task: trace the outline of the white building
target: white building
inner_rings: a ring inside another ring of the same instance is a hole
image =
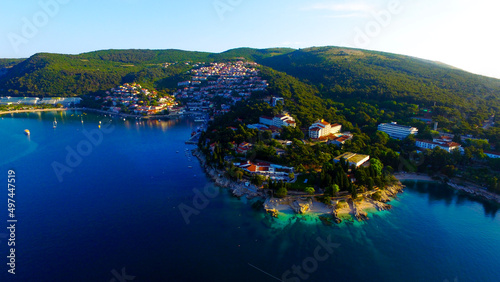
[[[274,125],[273,124],[273,117],[261,116],[259,119],[259,123],[262,124],[270,126]]]
[[[296,123],[294,118],[287,114],[283,115],[279,115],[274,117],[273,120],[273,125],[280,128],[286,126],[296,127]]]
[[[435,147],[439,147],[444,150],[448,152],[450,152],[456,149],[460,149],[461,145],[455,142],[452,142],[450,138],[446,137],[443,137],[439,138],[433,139],[433,141],[429,141],[417,139],[416,141],[416,145],[418,148],[431,150],[435,148]]]
[[[366,155],[357,154],[349,152],[347,152],[333,159],[335,163],[340,162],[341,159],[344,159],[349,165],[353,165],[356,167],[358,167],[362,165],[367,162],[370,158],[370,156]]]
[[[284,98],[280,97],[272,97],[271,103],[272,101],[272,106],[274,107],[279,103],[285,104],[284,103]]]
[[[378,126],[378,130],[386,133],[392,138],[399,139],[401,140],[405,138],[411,134],[415,134],[414,135],[418,133],[418,129],[414,127],[408,126],[400,125],[395,122],[391,122],[390,124],[384,123],[383,123]]]
[[[259,119],[259,123],[270,126],[275,126],[279,128],[281,128],[285,126],[288,126],[295,127],[296,125],[295,119],[287,114],[285,115],[280,115],[273,117],[261,116]]]
[[[330,123],[326,122],[323,120],[319,121],[318,121],[312,125],[309,129],[309,135],[311,139],[318,139],[322,137],[337,133],[340,131],[342,126],[338,124],[335,124],[331,125]]]

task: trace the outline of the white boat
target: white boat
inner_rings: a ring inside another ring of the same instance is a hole
[[[57,123],[56,118],[53,123],[53,128],[55,129],[57,127]]]

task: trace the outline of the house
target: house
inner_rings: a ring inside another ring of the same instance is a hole
[[[404,139],[411,134],[415,135],[416,134],[418,133],[418,129],[414,127],[408,126],[400,125],[395,122],[391,122],[390,124],[384,123],[378,125],[378,130],[387,133],[391,138],[400,139],[400,140]]]
[[[276,107],[278,103],[280,103],[284,105],[284,98],[280,97],[272,97],[271,102],[272,106],[275,107]]]
[[[264,162],[258,162],[252,163],[250,160],[245,163],[234,163],[234,165],[252,174],[260,175],[270,179],[276,180],[280,180],[289,181],[289,174],[294,172],[294,167],[288,167],[270,163]]]
[[[358,167],[362,165],[367,162],[370,158],[370,156],[366,155],[357,154],[355,153],[347,152],[337,157],[333,160],[335,163],[340,162],[341,158],[348,162],[349,166],[353,165],[356,167]]]
[[[433,139],[433,141],[422,140],[420,139],[416,139],[416,145],[418,148],[431,150],[435,148],[435,147],[439,147],[444,150],[448,152],[450,152],[456,149],[460,149],[461,145],[455,142],[452,142],[450,137],[445,136],[441,136],[443,137]]]
[[[328,142],[330,144],[332,144],[341,147],[347,141],[352,139],[353,137],[353,135],[349,134],[345,134],[338,137],[336,137]]]
[[[239,145],[236,149],[236,153],[241,154],[245,154],[251,149],[252,145],[250,143],[244,142],[240,144]]]
[[[342,126],[340,124],[336,124],[332,125],[329,123],[323,120],[318,120],[318,121],[309,127],[309,135],[311,139],[319,139],[319,138],[328,136],[332,134],[338,133],[341,129]]]

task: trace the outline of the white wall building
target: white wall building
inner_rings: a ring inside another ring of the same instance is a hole
[[[296,123],[294,118],[287,114],[283,115],[279,115],[274,117],[273,120],[273,125],[280,128],[286,126],[296,127]]]
[[[380,131],[387,133],[391,138],[400,139],[400,140],[404,139],[411,134],[415,134],[414,135],[418,133],[418,129],[414,127],[408,126],[400,125],[395,122],[393,122],[389,124],[385,123],[379,124],[378,129]]]
[[[441,137],[443,138],[437,138],[432,140],[434,141],[429,141],[417,139],[416,141],[416,145],[418,148],[431,150],[435,148],[435,147],[439,147],[444,150],[448,152],[450,152],[456,149],[460,149],[461,145],[455,142],[452,142],[449,138]]]
[[[330,123],[326,122],[323,120],[319,121],[318,121],[309,127],[309,135],[311,139],[318,139],[322,137],[326,136],[340,132],[342,126],[338,124],[335,124],[331,125]]]
[[[287,114],[285,115],[280,115],[273,117],[261,116],[259,119],[259,123],[270,126],[275,126],[279,128],[286,126],[296,127],[296,123],[294,118]]]
[[[261,116],[259,119],[259,123],[262,124],[270,126],[274,125],[273,122],[273,117]]]

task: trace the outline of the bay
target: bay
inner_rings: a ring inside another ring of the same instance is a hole
[[[3,223],[0,227],[1,281],[108,281],[124,274],[134,281],[273,281],[284,279],[291,281],[500,281],[500,222],[497,205],[480,201],[435,183],[408,181],[406,191],[392,202],[393,210],[370,214],[370,221],[327,226],[312,216],[280,215],[280,219],[272,219],[260,209],[252,207],[256,200],[236,199],[225,190],[217,188],[208,180],[196,159],[186,151],[195,147],[183,144],[198,125],[190,118],[167,121],[148,121],[126,120],[88,113],[69,112],[6,115],[0,118],[0,180],[5,188],[0,195],[0,212]],[[7,172],[10,168],[16,172],[16,275],[7,274],[8,237],[7,228]],[[82,160],[67,158],[73,149]],[[63,173],[54,168],[63,166],[69,169]],[[30,129],[31,136],[24,136],[23,129]],[[57,128],[52,127],[54,119],[58,121]]]

